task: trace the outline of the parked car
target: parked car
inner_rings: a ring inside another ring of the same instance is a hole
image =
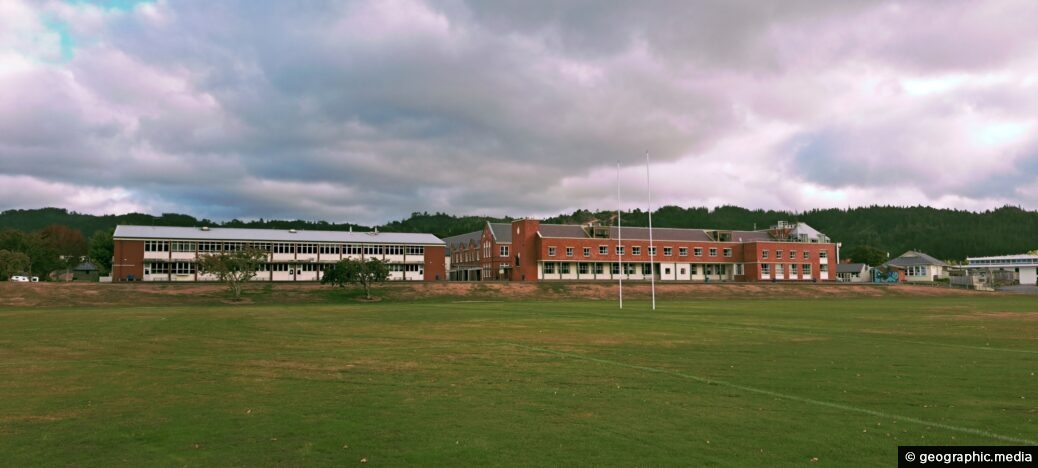
[[[15,275],[10,277],[10,281],[17,282],[28,282],[31,280],[26,276]]]

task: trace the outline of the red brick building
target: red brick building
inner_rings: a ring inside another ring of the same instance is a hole
[[[444,239],[450,260],[449,279],[466,281],[491,280],[529,281],[550,280],[613,280],[619,277],[632,280],[649,280],[651,274],[659,281],[835,281],[839,245],[804,223],[781,223],[769,229],[752,231],[657,228],[652,229],[653,245],[649,244],[649,229],[633,227],[620,229],[606,226],[541,224],[538,220],[525,219],[507,223],[487,223],[484,230]]]

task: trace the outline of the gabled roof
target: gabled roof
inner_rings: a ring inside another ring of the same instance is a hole
[[[844,264],[842,263],[837,265],[837,273],[860,273],[866,269],[867,265],[863,263],[854,263]]]
[[[447,247],[447,256],[450,256],[450,250],[457,246],[462,245],[466,246],[473,242],[478,245],[481,239],[482,231],[476,231],[449,237],[443,239]]]
[[[431,234],[413,233],[322,231],[312,230],[289,230],[265,229],[174,227],[150,226],[118,225],[113,237],[119,239],[197,240],[287,242],[323,242],[432,245],[444,245],[443,241]]]
[[[946,263],[924,253],[913,251],[908,251],[900,256],[885,263],[884,266],[906,267],[913,266],[931,265],[947,267]]]
[[[91,262],[87,261],[80,264],[73,269],[73,271],[78,271],[89,272],[96,271],[99,269]]]
[[[512,243],[511,224],[509,223],[488,223],[492,235],[497,243]]]

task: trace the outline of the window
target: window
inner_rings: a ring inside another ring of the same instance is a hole
[[[620,273],[619,263],[612,263],[611,266],[611,274],[616,275]]]
[[[639,246],[635,246],[633,247],[632,248],[632,255],[640,255],[641,253],[641,247]]]
[[[775,253],[775,259],[782,259],[783,257],[783,251],[781,250],[776,250]]]
[[[502,257],[507,257],[509,254],[509,246],[508,246],[503,245],[499,247],[499,255]]]
[[[619,255],[623,255],[624,253],[625,248],[622,246],[617,246],[616,249],[616,254]]]
[[[680,247],[679,250],[679,256],[685,257],[688,256],[688,248],[686,247]]]
[[[424,255],[424,246],[407,246],[405,250],[407,255]]]
[[[790,275],[797,275],[797,265],[795,264],[790,264],[789,267],[789,271]]]
[[[820,270],[819,268],[820,273],[827,273],[828,271],[828,265],[823,263],[823,264],[820,265]]]
[[[196,249],[196,244],[193,242],[172,242],[171,247],[172,251],[177,252],[194,252]]]
[[[297,253],[308,254],[313,254],[317,253],[317,248],[316,244],[299,244],[298,247]]]
[[[650,248],[649,246],[649,254],[652,258],[653,257],[657,255],[657,249],[655,246],[651,246]]]
[[[216,242],[198,242],[198,252],[219,252],[222,248],[222,243]]]
[[[809,264],[803,264],[802,267],[802,271],[803,275],[808,276],[811,274],[811,265]]]
[[[599,248],[599,254],[602,255],[608,255],[608,246],[606,245],[600,245]]]
[[[769,275],[770,273],[770,265],[768,264],[763,264],[762,263],[761,268],[762,275]]]
[[[566,247],[566,256],[569,257],[573,257],[574,255],[574,247]]]
[[[544,264],[544,273],[549,274],[553,274],[555,271],[555,263],[552,262],[548,262]]]
[[[389,255],[403,255],[405,250],[404,246],[398,245],[388,245],[383,247],[384,254]]]
[[[824,251],[819,251],[819,258],[822,259],[827,259],[827,253],[829,252],[822,250]]]
[[[723,256],[729,258],[733,257],[732,256],[732,249],[730,248],[724,248],[723,251]]]
[[[697,265],[693,264],[691,265],[690,266],[690,273],[691,275],[695,275],[698,274],[697,271]]]
[[[765,249],[761,251],[761,258],[764,259],[768,259],[769,257],[769,251]]]
[[[736,264],[735,267],[735,275],[742,275],[744,274],[743,269],[743,265],[741,264]]]
[[[361,255],[363,252],[363,248],[361,245],[353,244],[349,244],[345,246],[345,253],[351,255]]]
[[[169,242],[165,241],[145,241],[145,252],[164,252],[169,250]]]
[[[693,250],[694,256],[699,257],[701,257],[703,253],[703,249],[700,247],[695,247]]]
[[[710,248],[709,251],[709,256],[712,257],[716,257],[718,252],[717,249],[718,248]]]
[[[685,275],[686,273],[686,268],[680,268],[680,273],[681,275]]]
[[[805,250],[804,252],[803,250],[803,259],[805,259],[805,260],[810,258],[810,252]]]
[[[323,255],[338,255],[340,252],[340,245],[334,245],[322,244],[319,248],[319,253]]]
[[[673,248],[671,247],[664,247],[663,252],[664,256],[666,256],[668,257],[673,255]]]
[[[176,262],[170,264],[170,272],[174,274],[195,274],[195,264],[188,262]]]
[[[709,276],[713,274],[713,266],[710,264],[706,264],[708,265],[704,265],[704,274]]]
[[[591,248],[589,247],[585,247],[582,249],[583,257],[590,257],[591,255]]]
[[[294,248],[293,244],[283,243],[277,243],[273,245],[273,253],[284,254],[289,254],[294,253]],[[199,243],[199,250],[202,250],[202,244],[206,243]]]
[[[594,266],[594,273],[597,274],[603,274],[603,264],[599,263],[595,263]]]
[[[378,245],[364,245],[364,255],[382,255],[382,246]],[[298,246],[302,248],[302,245]],[[304,252],[299,252],[302,253]]]
[[[169,273],[169,264],[163,263],[154,262],[149,264],[150,268],[151,274],[164,274]]]
[[[776,263],[775,268],[776,275],[783,275],[784,273],[783,264],[777,264]]]
[[[671,274],[671,268],[665,268],[664,270],[664,274],[669,275]]]
[[[624,269],[625,273],[629,275],[635,273],[635,264],[631,263],[628,263],[624,264]]]
[[[589,268],[589,264],[587,263],[579,263],[578,268],[578,273],[581,274],[588,274],[590,270]]]
[[[567,262],[563,262],[559,264],[559,270],[560,274],[569,274],[570,272],[570,266],[571,264]]]
[[[557,251],[557,248],[555,247],[548,247],[548,256],[555,256]]]
[[[642,264],[642,274],[645,275],[649,275],[653,273],[653,268],[651,263],[644,263],[646,264]]]
[[[796,259],[796,251],[794,250],[790,250],[789,253],[789,259],[794,260]]]

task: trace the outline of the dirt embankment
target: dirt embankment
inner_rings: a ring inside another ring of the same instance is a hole
[[[0,307],[133,306],[157,306],[217,304],[229,301],[229,294],[223,285],[212,283],[126,283],[110,284],[88,283],[22,283],[0,282]],[[733,283],[704,284],[697,283],[662,283],[656,285],[657,298],[664,299],[754,298],[787,298],[794,299],[905,296],[952,296],[993,294],[931,286],[889,285]],[[434,283],[388,283],[376,286],[373,292],[387,300],[453,299],[464,300],[612,300],[617,294],[616,283],[504,283],[489,283],[438,282]],[[312,283],[257,283],[246,286],[242,303],[324,303],[343,300],[343,293],[331,287]],[[624,298],[647,298],[650,294],[650,284],[630,282],[624,285]]]

